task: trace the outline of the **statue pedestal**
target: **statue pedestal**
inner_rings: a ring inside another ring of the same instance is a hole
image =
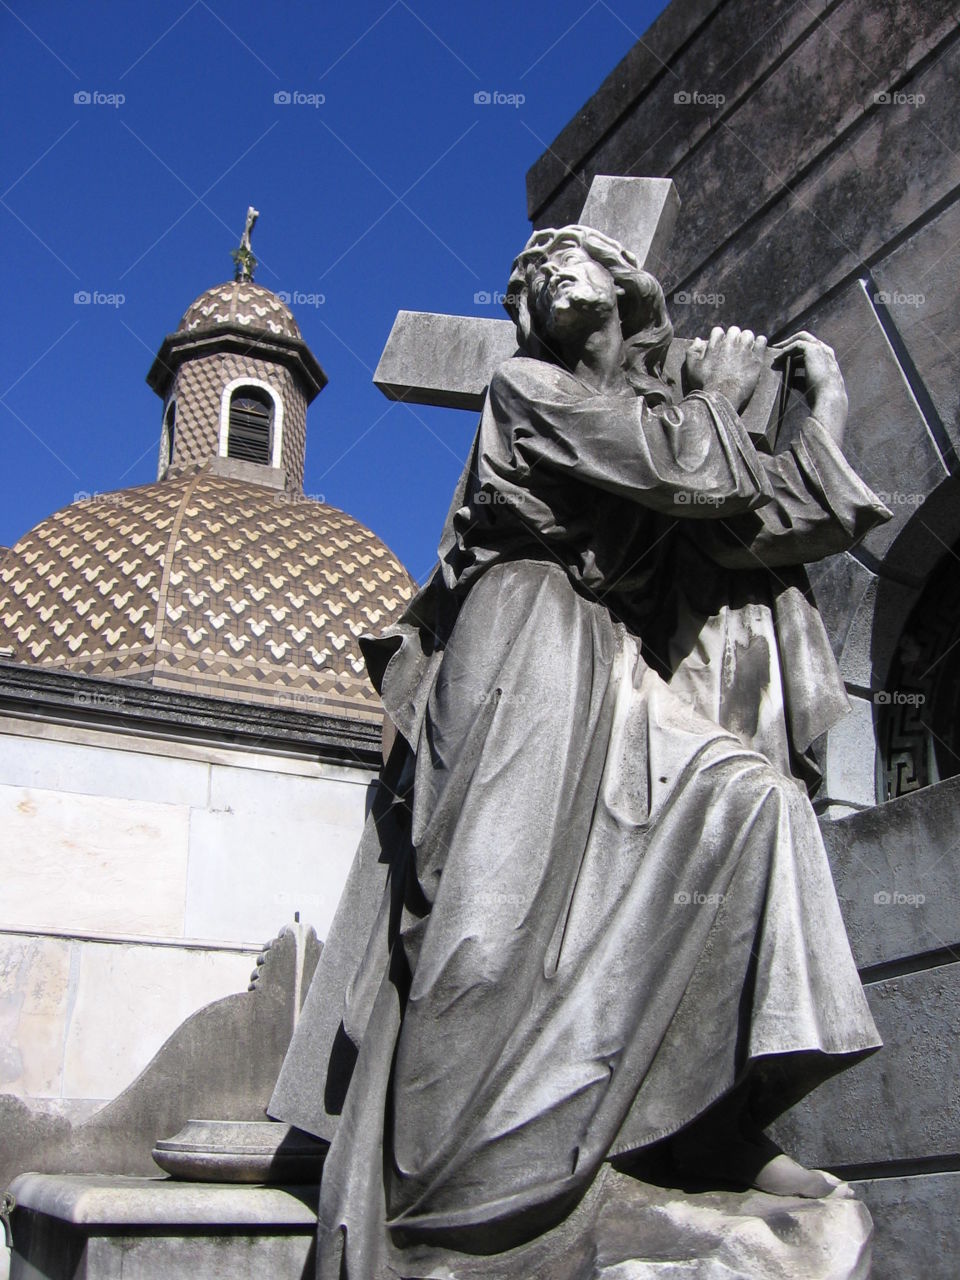
[[[313,1280],[317,1187],[293,1188],[189,1183],[160,1178],[27,1174],[16,1179],[11,1189],[18,1203],[13,1215],[14,1246],[9,1280],[118,1280],[241,1280],[260,1280],[267,1275],[282,1280]]]
[[[317,1189],[191,1183],[159,1178],[26,1174],[14,1181],[13,1252],[10,1280],[183,1280],[313,1280]],[[755,1192],[685,1192],[653,1186],[610,1170],[589,1222],[576,1214],[561,1226],[543,1255],[535,1244],[523,1253],[469,1261],[464,1276],[482,1273],[487,1280],[868,1280],[873,1222],[864,1204],[840,1194],[821,1200],[778,1197]]]

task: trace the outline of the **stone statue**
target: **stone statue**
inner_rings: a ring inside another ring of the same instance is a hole
[[[514,265],[507,293],[521,352],[492,377],[475,443],[447,516],[436,572],[396,627],[364,644],[368,665],[396,734],[369,822],[269,1112],[331,1142],[321,1188],[318,1276],[333,1278],[563,1276],[574,1227],[601,1194],[607,1172],[666,1149],[679,1175],[807,1199],[834,1194],[838,1180],[800,1167],[763,1137],[762,1126],[819,1082],[880,1046],[848,945],[809,792],[818,780],[809,744],[846,710],[845,695],[818,615],[805,593],[802,564],[849,547],[889,514],[840,452],[847,400],[833,351],[805,332],[776,348],[799,367],[808,414],[779,453],[758,452],[739,417],[756,384],[767,340],[732,326],[690,346],[681,397],[661,377],[672,331],[660,285],[619,243],[582,225],[535,232]]]

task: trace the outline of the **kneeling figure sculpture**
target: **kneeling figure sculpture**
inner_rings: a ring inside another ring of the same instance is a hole
[[[626,248],[599,232],[576,225],[536,232],[515,262],[507,295],[521,350],[492,377],[474,445],[445,522],[436,571],[398,624],[364,649],[396,736],[356,860],[270,1111],[330,1142],[321,1191],[318,1273],[321,1278],[559,1276],[575,1223],[596,1210],[610,1172],[669,1148],[677,1175],[803,1198],[837,1194],[838,1180],[796,1164],[763,1136],[762,1126],[820,1082],[880,1045],[850,951],[809,793],[818,781],[810,744],[847,710],[846,697],[801,565],[848,548],[889,514],[840,451],[848,404],[833,351],[805,332],[775,349],[801,369],[806,414],[774,453],[754,443],[739,416],[757,385],[767,340],[732,327],[690,344],[681,393],[662,376],[672,332],[661,287]]]

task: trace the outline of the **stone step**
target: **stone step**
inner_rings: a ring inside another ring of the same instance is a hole
[[[16,1179],[11,1188],[17,1203],[12,1216],[13,1244],[10,1280],[236,1280],[274,1276],[289,1280],[313,1280],[318,1188],[250,1186],[183,1182],[165,1178],[142,1178],[99,1175],[54,1175],[27,1173]]]

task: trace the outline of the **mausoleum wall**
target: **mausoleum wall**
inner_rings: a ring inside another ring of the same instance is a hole
[[[245,988],[261,948],[297,913],[325,936],[362,828],[372,767],[323,762],[294,752],[186,741],[8,715],[0,717],[0,885],[0,1091],[80,1121],[127,1086],[177,1027],[199,1007]]]

